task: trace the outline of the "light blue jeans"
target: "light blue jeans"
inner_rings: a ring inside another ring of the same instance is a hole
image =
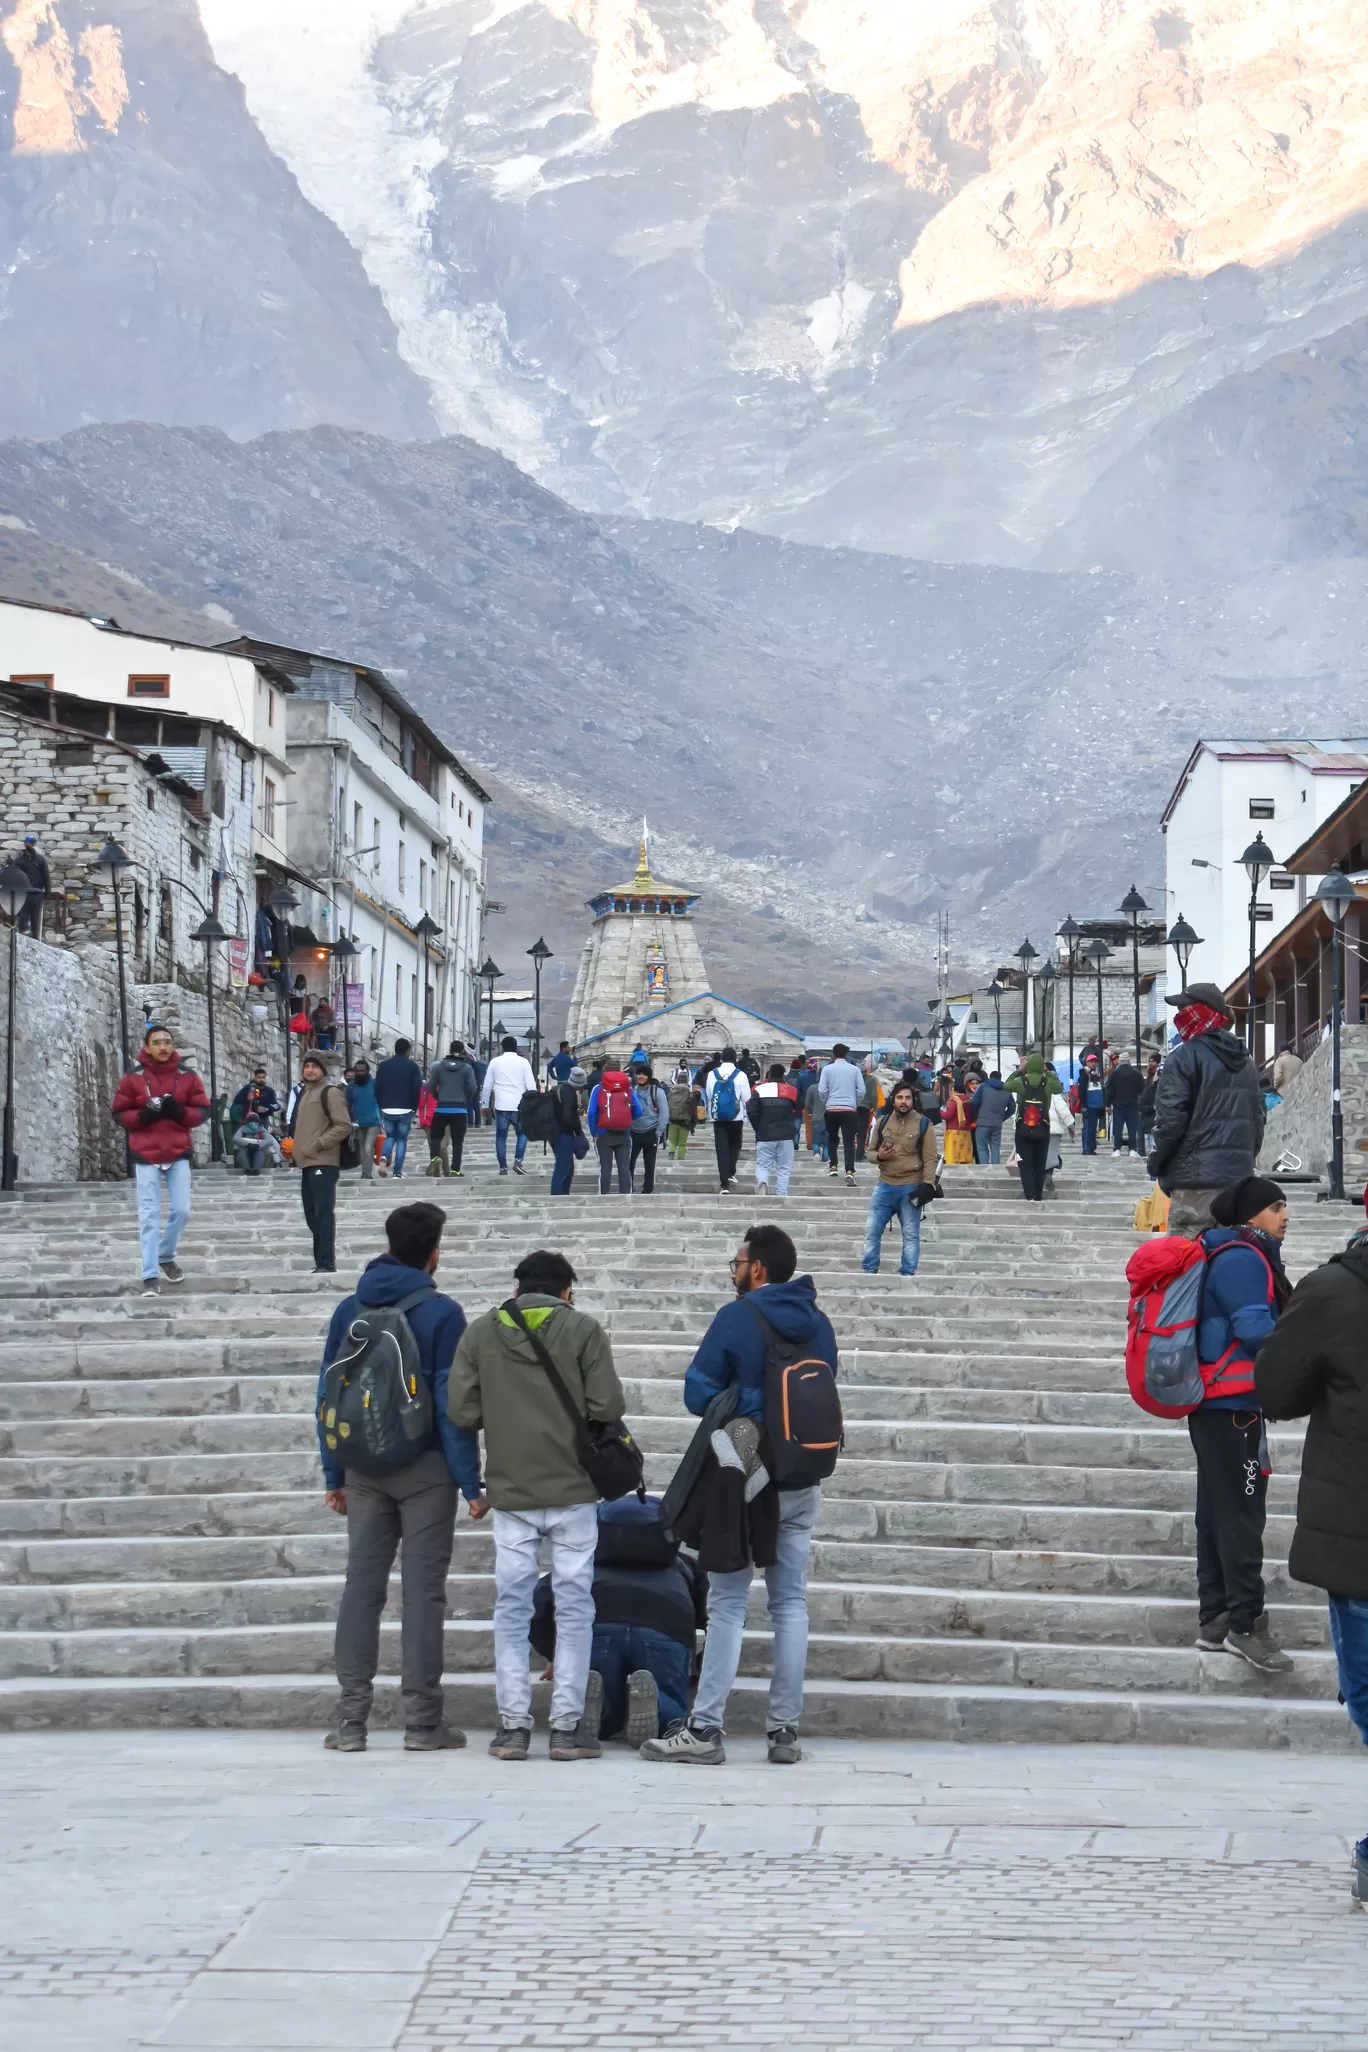
[[[861,1266],[866,1273],[877,1273],[879,1269],[881,1240],[890,1219],[896,1214],[900,1218],[902,1235],[901,1275],[915,1275],[919,1259],[920,1224],[921,1210],[912,1200],[916,1185],[896,1185],[880,1182],[873,1187],[867,1219],[866,1235]]]
[[[795,1142],[791,1141],[757,1141],[755,1153],[756,1188],[768,1187],[772,1174],[778,1196],[786,1196],[795,1153]]]
[[[821,1485],[781,1492],[777,1560],[765,1573],[768,1610],[773,1633],[772,1675],[766,1718],[767,1731],[798,1724],[801,1713],[808,1638],[806,1576],[814,1526],[821,1508]],[[693,1726],[723,1726],[727,1701],[739,1669],[748,1596],[754,1570],[749,1568],[730,1574],[709,1573],[709,1616],[702,1669],[691,1718]]]
[[[1001,1164],[1001,1137],[1002,1129],[999,1125],[986,1127],[981,1126],[976,1129],[976,1139],[977,1159],[980,1165]]]
[[[497,1708],[502,1727],[531,1729],[533,1724],[529,1642],[535,1588],[539,1577],[539,1542],[544,1536],[550,1540],[552,1592],[555,1600],[556,1638],[551,1724],[561,1730],[577,1725],[582,1715],[590,1663],[595,1614],[593,1591],[594,1559],[599,1529],[596,1503],[517,1512],[493,1510],[492,1521],[496,1555],[494,1623]]]
[[[1332,1595],[1328,1597],[1330,1627],[1338,1668],[1339,1689],[1350,1717],[1364,1742],[1368,1745],[1368,1600]]]
[[[181,1159],[164,1167],[140,1162],[135,1164],[136,1191],[143,1280],[158,1278],[160,1263],[174,1260],[179,1240],[190,1215],[191,1170],[189,1159]],[[161,1227],[161,1190],[163,1177],[167,1189],[168,1207],[165,1229]]]
[[[507,1168],[506,1149],[507,1135],[510,1128],[516,1128],[519,1115],[518,1109],[501,1110],[496,1108],[494,1113],[495,1121],[495,1151],[499,1168]],[[526,1152],[527,1140],[525,1133],[517,1128],[515,1161],[521,1163]]]
[[[393,1175],[402,1174],[406,1153],[407,1141],[414,1114],[410,1112],[398,1113],[382,1113],[382,1121],[385,1139],[381,1160],[388,1164]]]

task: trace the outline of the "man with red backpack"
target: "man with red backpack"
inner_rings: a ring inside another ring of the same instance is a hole
[[[630,1196],[632,1189],[631,1166],[631,1131],[634,1120],[646,1121],[647,1110],[624,1070],[606,1068],[589,1096],[587,1114],[590,1133],[595,1139],[600,1161],[600,1194],[608,1194],[611,1187],[613,1166],[616,1162],[618,1192]]]
[[[193,1070],[183,1068],[171,1034],[164,1026],[149,1023],[137,1068],[122,1077],[112,1103],[112,1116],[126,1129],[135,1165],[138,1216],[142,1258],[142,1293],[159,1295],[163,1279],[179,1285],[185,1277],[174,1257],[190,1211],[192,1130],[206,1118],[210,1106],[201,1079]],[[160,1229],[161,1185],[166,1182],[168,1209],[165,1230]]]

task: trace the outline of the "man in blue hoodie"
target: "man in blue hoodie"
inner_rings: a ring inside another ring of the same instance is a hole
[[[794,1277],[798,1259],[792,1239],[776,1225],[750,1227],[730,1268],[737,1299],[716,1314],[685,1376],[684,1397],[688,1410],[699,1417],[729,1384],[738,1386],[737,1415],[763,1422],[769,1326],[837,1369],[837,1346],[830,1321],[818,1307],[812,1276]],[[801,1759],[798,1735],[808,1638],[806,1576],[814,1526],[821,1508],[821,1485],[781,1491],[776,1561],[765,1570],[768,1608],[773,1632],[773,1664],[766,1719],[769,1762],[788,1765]],[[726,1704],[739,1669],[752,1568],[737,1573],[709,1573],[709,1619],[702,1670],[691,1716],[641,1748],[642,1758],[693,1764],[719,1764],[725,1759],[723,1726]]]
[[[477,1433],[454,1426],[447,1418],[447,1387],[452,1358],[467,1321],[459,1304],[437,1291],[432,1279],[438,1265],[445,1212],[429,1203],[400,1206],[386,1218],[387,1251],[366,1265],[354,1293],[339,1304],[329,1326],[315,1410],[320,1411],[326,1370],[342,1346],[352,1320],[365,1308],[393,1305],[421,1290],[426,1295],[405,1313],[419,1347],[421,1370],[432,1395],[433,1437],[410,1464],[375,1475],[350,1472],[326,1443],[320,1417],[318,1428],[327,1506],[348,1519],[348,1561],[336,1628],[335,1663],[341,1693],[334,1727],[324,1739],[328,1750],[364,1752],[379,1656],[380,1623],[395,1555],[402,1543],[401,1663],[406,1750],[439,1750],[465,1746],[465,1733],[443,1724],[441,1686],[447,1574],[452,1554],[458,1490],[466,1497],[473,1519],[485,1515]]]

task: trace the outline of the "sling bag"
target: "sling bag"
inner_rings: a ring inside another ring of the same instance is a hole
[[[526,1336],[573,1427],[578,1460],[601,1499],[611,1502],[635,1492],[641,1501],[645,1501],[643,1454],[623,1421],[597,1422],[587,1420],[576,1406],[550,1354],[513,1299],[502,1307]]]

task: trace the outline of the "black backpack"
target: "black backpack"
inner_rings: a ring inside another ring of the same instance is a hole
[[[765,1331],[766,1345],[764,1419],[770,1447],[769,1470],[779,1490],[809,1487],[832,1475],[843,1444],[843,1416],[833,1368],[825,1359],[803,1353],[803,1345],[781,1336],[754,1304],[750,1305]]]
[[[554,1099],[551,1094],[539,1091],[524,1092],[519,1104],[518,1121],[520,1129],[529,1141],[553,1143],[560,1137],[560,1128],[557,1120]]]
[[[1017,1126],[1018,1137],[1046,1137],[1049,1129],[1049,1085],[1043,1078],[1040,1084],[1025,1083],[1019,1103]]]
[[[346,1469],[378,1474],[411,1464],[431,1445],[433,1430],[433,1405],[430,1385],[421,1370],[420,1351],[406,1313],[434,1293],[431,1285],[389,1306],[366,1307],[351,1320],[342,1349],[326,1369],[317,1413],[326,1445]]]

